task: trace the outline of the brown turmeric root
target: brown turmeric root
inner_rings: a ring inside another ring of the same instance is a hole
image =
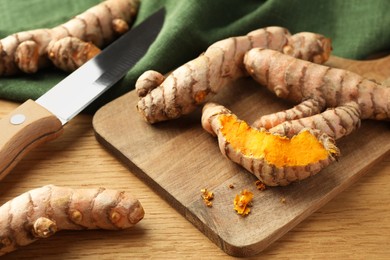
[[[317,173],[336,159],[339,155],[339,151],[331,137],[318,131],[309,128],[301,130],[290,138],[267,131],[263,129],[256,129],[251,127],[245,122],[240,120],[230,111],[223,106],[212,103],[208,103],[203,107],[202,121],[202,125],[204,129],[213,135],[217,135],[220,149],[222,154],[234,162],[239,164],[253,174],[266,185],[271,186],[283,186],[295,181],[304,179]]]
[[[14,34],[0,40],[0,76],[14,75],[19,72],[31,73],[35,73],[38,69],[50,64],[49,57],[57,67],[70,72],[98,53],[98,48],[102,48],[128,29],[134,18],[138,10],[139,0],[106,0],[63,24],[51,29],[39,29],[21,32]],[[55,42],[69,36],[67,43],[55,44]],[[68,45],[72,45],[70,49]]]
[[[183,115],[191,113],[197,106],[206,102],[211,97],[219,92],[221,88],[230,82],[247,75],[243,65],[243,58],[245,53],[249,50],[256,47],[262,47],[272,49],[286,53],[295,57],[302,58],[321,63],[326,61],[330,55],[331,47],[330,40],[320,35],[311,33],[301,33],[291,36],[289,32],[284,28],[278,27],[268,27],[250,32],[246,36],[234,37],[219,41],[211,45],[204,54],[173,71],[167,78],[155,71],[147,71],[139,77],[136,83],[136,90],[140,97],[137,107],[138,110],[147,122],[152,123],[177,118]]]
[[[280,111],[269,115],[265,115],[255,121],[251,126],[258,127],[263,127],[269,129],[283,122],[297,119],[304,118],[320,113],[323,109],[322,104],[318,101],[314,99],[306,100],[290,109],[284,111]]]
[[[360,111],[357,104],[355,102],[351,102],[344,105],[329,109],[321,113],[311,116],[293,120],[285,121],[269,129],[270,132],[289,137],[294,135],[305,128],[309,128],[316,129],[328,135],[336,140],[348,135],[360,127],[361,120],[360,119]],[[262,126],[257,121],[252,126],[258,128]]]
[[[85,42],[77,38],[73,37],[63,37],[65,38],[50,42],[48,48],[48,57],[56,67],[62,70],[69,72],[74,71],[86,62],[95,56],[100,53],[101,50],[95,45],[90,42]]]
[[[293,58],[275,51],[263,49],[252,49],[245,56],[244,63],[249,74],[262,85],[266,86],[279,97],[301,104],[297,107],[271,115],[263,116],[254,123],[254,127],[263,127],[281,133],[286,133],[293,128],[295,133],[299,128],[310,127],[318,129],[337,139],[350,133],[360,125],[360,120],[367,119],[386,120],[390,119],[390,89],[386,86],[345,70],[328,67]],[[326,107],[333,108],[318,115]]]
[[[322,107],[317,100],[313,99],[305,101],[290,109],[263,116],[256,120],[252,125],[254,128],[264,128],[274,133],[289,137],[293,136],[304,128],[310,128],[319,130],[333,138],[338,139],[351,133],[360,127],[360,110],[355,102],[351,102],[341,106],[327,110],[322,113]]]
[[[19,247],[27,245],[35,241],[40,238],[46,238],[61,230],[105,229],[112,230],[116,230],[130,228],[140,221],[144,216],[144,211],[139,201],[128,193],[115,191],[102,188],[98,189],[73,189],[49,185],[27,192],[9,201],[0,207],[0,256],[13,251]]]

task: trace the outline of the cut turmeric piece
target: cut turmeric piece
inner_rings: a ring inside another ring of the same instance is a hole
[[[218,137],[221,152],[229,159],[241,165],[253,174],[266,185],[272,186],[285,185],[297,180],[301,180],[319,172],[323,168],[333,161],[339,155],[339,151],[335,144],[333,139],[327,135],[311,129],[304,129],[292,136],[291,138],[270,132],[264,129],[257,129],[250,126],[245,122],[239,119],[230,111],[223,106],[212,103],[207,103],[203,110],[202,121],[202,125],[205,130]]]
[[[237,213],[238,214],[244,216],[248,215],[249,214],[251,209],[250,209],[252,198],[253,200],[253,193],[245,189],[246,190],[241,191],[241,193],[236,195],[235,199],[234,200],[234,208]]]
[[[223,127],[220,130],[226,141],[238,151],[244,155],[256,158],[264,157],[265,160],[276,167],[293,166],[304,166],[312,162],[316,162],[327,158],[329,153],[317,139],[317,138],[308,131],[303,131],[294,136],[290,139],[284,136],[275,135],[269,132],[259,130],[250,127],[246,122],[239,120],[233,115],[221,115],[219,118],[220,122]]]

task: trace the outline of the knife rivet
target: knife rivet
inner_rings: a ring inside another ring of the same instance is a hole
[[[26,118],[26,116],[22,114],[17,114],[13,115],[10,119],[10,123],[14,125],[19,125],[25,122]]]

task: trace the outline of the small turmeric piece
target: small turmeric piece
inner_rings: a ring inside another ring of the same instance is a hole
[[[335,160],[339,154],[339,150],[335,145],[333,139],[327,135],[311,129],[304,129],[298,132],[291,138],[277,134],[272,133],[264,129],[258,129],[251,127],[245,122],[239,119],[229,110],[223,106],[212,103],[208,103],[203,107],[202,122],[203,128],[211,134],[218,137],[218,141],[220,149],[224,156],[239,164],[252,173],[261,181],[266,185],[270,186],[287,185],[294,181],[304,179],[319,172],[323,168]]]
[[[205,189],[201,189],[201,191],[202,195],[201,195],[203,200],[207,207],[212,207],[212,200],[214,199],[214,195],[213,192],[208,191],[206,188]]]
[[[133,21],[138,11],[139,0],[107,0],[89,9],[63,24],[50,29],[38,29],[20,32],[10,35],[0,40],[0,76],[7,76],[16,74],[20,72],[29,73],[36,73],[40,68],[48,66],[51,60],[54,65],[66,71],[71,71],[77,68],[99,52],[101,48],[112,42],[116,38],[128,30],[129,26]]]
[[[292,35],[284,28],[275,26],[255,30],[244,36],[232,37],[216,42],[208,47],[205,53],[181,66],[175,70],[166,78],[157,71],[146,71],[138,79],[135,87],[140,99],[137,105],[137,109],[145,120],[150,123],[173,119],[190,113],[207,101],[229,83],[247,75],[243,65],[243,59],[246,52],[253,48],[259,47],[273,49],[300,58],[321,63],[326,61],[330,55],[331,47],[330,40],[319,34],[304,32]]]
[[[255,185],[258,190],[263,191],[266,189],[266,185],[261,181],[260,180],[256,180]]]
[[[253,199],[253,193],[245,189],[244,190],[240,192],[242,193],[236,195],[234,201],[234,210],[240,215],[245,216],[249,214],[251,210],[250,208],[252,199]]]
[[[38,239],[50,237],[58,231],[64,230],[100,229],[118,230],[132,227],[144,217],[144,209],[138,200],[128,193],[115,191],[102,188],[98,189],[73,189],[51,185],[47,185],[27,192],[9,201],[0,207],[0,256],[15,250],[20,247],[30,244]]]

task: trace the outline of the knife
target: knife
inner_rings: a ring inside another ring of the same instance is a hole
[[[165,9],[160,9],[140,24],[123,35],[106,48],[99,54],[87,62],[48,91],[35,101],[27,100],[8,115],[0,120],[0,180],[5,177],[20,160],[32,149],[44,143],[60,136],[63,131],[63,126],[99,96],[121,79],[126,73],[133,66],[142,58],[156,38],[162,28],[165,17]]]

